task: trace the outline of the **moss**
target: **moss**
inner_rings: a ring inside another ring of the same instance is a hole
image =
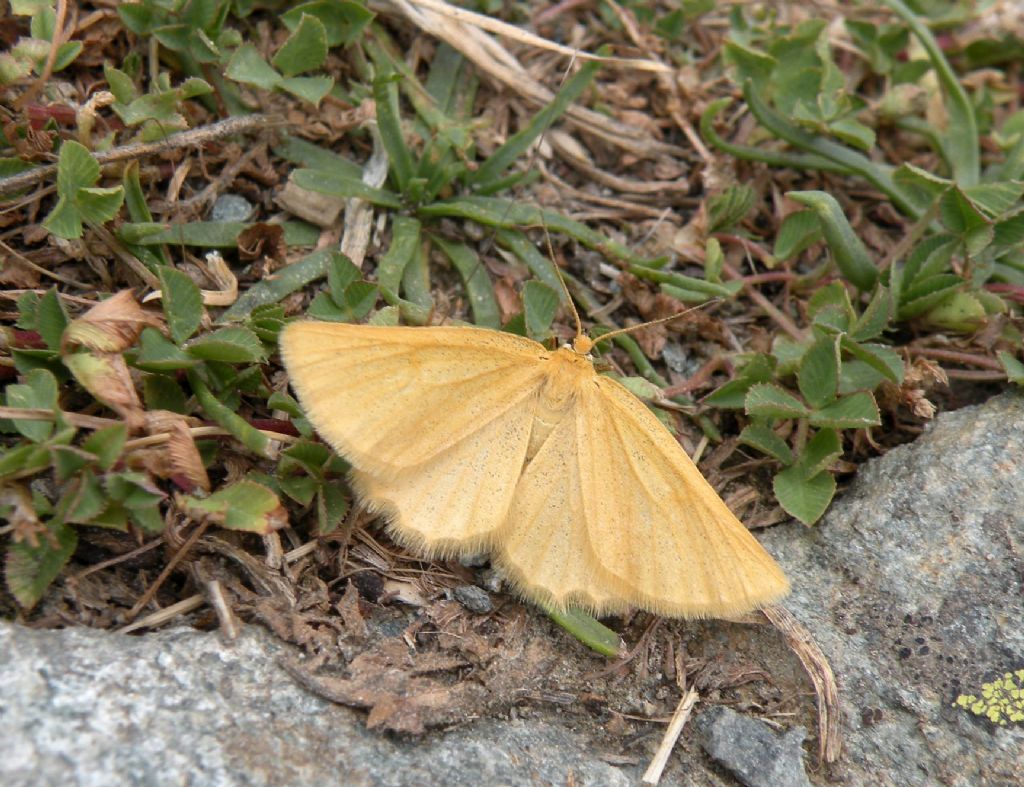
[[[978,716],[984,716],[996,725],[1005,726],[1009,723],[1024,723],[1024,669],[1019,669],[1014,672],[1008,672],[992,682],[983,684],[981,690],[981,698],[974,695],[959,695],[953,706],[963,708]]]

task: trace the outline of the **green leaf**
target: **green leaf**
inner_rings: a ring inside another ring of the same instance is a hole
[[[984,183],[965,187],[961,189],[962,194],[979,210],[990,217],[1000,216],[1016,206],[1024,194],[1024,181],[1003,181]]]
[[[903,360],[899,353],[886,345],[858,343],[851,340],[847,337],[841,337],[841,348],[852,355],[858,360],[870,366],[884,378],[897,385],[902,382],[904,370]],[[843,364],[844,369],[849,364]]]
[[[188,414],[186,397],[179,384],[172,378],[159,374],[145,374],[143,381],[143,399],[148,410],[166,410],[181,414]],[[192,359],[188,359],[190,365],[196,362]]]
[[[893,300],[890,292],[887,288],[879,286],[865,310],[856,320],[850,330],[850,338],[856,342],[868,341],[878,337],[887,328],[894,310]]]
[[[6,451],[0,452],[0,480],[6,480],[13,476],[26,477],[51,467],[50,451],[47,446],[31,443],[21,445]]]
[[[112,219],[117,215],[124,200],[124,190],[122,186],[105,188],[96,187],[79,189],[75,199],[78,211],[83,221],[93,224],[102,224]]]
[[[35,328],[38,332],[50,350],[59,351],[61,348],[63,332],[70,323],[56,288],[49,289],[39,300],[36,310]]]
[[[6,403],[8,407],[39,409],[56,411],[58,402],[58,391],[56,378],[46,369],[35,369],[26,374],[24,384],[11,384],[6,387]],[[54,428],[54,421],[43,421],[15,419],[13,423],[15,428],[20,434],[36,443],[42,442],[50,437]]]
[[[391,219],[392,237],[391,243],[387,251],[380,259],[377,270],[377,279],[381,286],[393,293],[398,293],[406,266],[410,263],[418,252],[420,244],[421,223],[416,218],[394,214]]]
[[[198,363],[197,359],[187,354],[172,342],[167,339],[156,329],[152,327],[145,327],[140,335],[139,351],[135,357],[132,365],[141,370],[152,372],[167,372],[190,368]]]
[[[135,242],[148,246],[171,245],[199,246],[205,248],[237,249],[238,236],[254,224],[245,222],[227,221],[201,221],[170,225],[156,233],[151,233],[147,226]],[[305,246],[313,245],[319,232],[315,227],[304,222],[291,221],[282,223],[285,243],[290,246],[294,245]]]
[[[772,255],[780,260],[787,260],[799,254],[822,239],[821,225],[816,213],[811,210],[801,210],[790,214],[784,219],[777,233]]]
[[[356,2],[346,2],[339,0],[315,0],[295,6],[281,15],[281,19],[290,30],[294,30],[304,15],[312,15],[321,21],[325,30],[326,42],[329,47],[347,46],[355,42],[374,16],[363,4]]]
[[[326,30],[321,20],[315,16],[302,13],[299,24],[273,58],[271,64],[287,77],[292,77],[304,72],[320,68],[326,59],[328,50]]]
[[[582,64],[578,71],[565,81],[550,104],[535,115],[525,128],[512,136],[491,155],[468,179],[470,184],[480,190],[490,191],[494,184],[500,180],[503,174],[514,162],[522,160],[535,140],[541,136],[583,93],[591,83],[600,67],[600,62],[592,61]]]
[[[275,451],[268,437],[250,424],[214,395],[195,369],[190,369],[187,373],[189,383],[200,406],[207,416],[224,428],[250,450],[262,457],[269,459],[275,459]]]
[[[806,478],[810,479],[825,471],[842,453],[842,446],[839,434],[835,430],[826,428],[817,432],[805,446],[796,465],[802,469]]]
[[[448,257],[462,278],[468,294],[470,306],[473,313],[475,325],[497,329],[501,327],[500,312],[488,272],[476,253],[466,244],[449,242],[439,237],[434,237],[433,241]]]
[[[198,286],[185,273],[163,265],[159,270],[163,309],[171,339],[180,344],[192,336],[199,327],[203,313],[202,295]]]
[[[70,559],[77,546],[78,538],[76,531],[62,523],[51,521],[48,525],[48,534],[42,536],[38,546],[33,547],[26,543],[11,544],[7,550],[5,571],[8,590],[26,611],[35,606]]]
[[[724,191],[709,198],[707,203],[709,227],[707,232],[711,233],[728,231],[743,220],[750,211],[754,203],[755,193],[753,188],[745,184],[731,184]]]
[[[778,62],[774,57],[747,46],[733,39],[726,39],[724,47],[724,61],[737,70],[735,81],[742,83],[748,80],[753,82],[754,89],[762,93],[766,91]]]
[[[361,279],[362,273],[345,255],[339,253],[333,256],[327,269],[327,279],[332,299],[340,306],[344,301],[344,293],[349,286]]]
[[[812,408],[818,409],[834,401],[838,385],[840,363],[838,346],[839,338],[834,336],[826,336],[815,341],[803,356],[797,373],[799,389],[804,398]]]
[[[633,264],[651,264],[650,260],[644,260],[621,244],[579,222],[573,220],[553,211],[544,211],[532,204],[476,195],[433,202],[419,207],[417,217],[448,217],[469,219],[486,226],[504,228],[534,227],[545,226],[552,233],[561,232],[578,241],[588,248],[596,249],[610,258]],[[700,279],[694,280],[705,287],[714,287],[710,283]]]
[[[82,442],[82,449],[96,456],[97,466],[104,471],[110,470],[120,458],[127,438],[127,426],[123,423],[118,423],[95,431]]]
[[[762,424],[750,424],[743,429],[739,436],[740,442],[780,461],[785,465],[791,464],[793,460],[792,452],[788,444],[766,425]]]
[[[287,525],[288,517],[277,496],[270,488],[251,481],[242,480],[224,488],[203,499],[183,495],[182,504],[197,515],[204,515],[210,520],[227,529],[250,532],[266,535]]]
[[[832,253],[834,261],[843,275],[860,290],[865,291],[873,288],[878,278],[878,271],[866,247],[854,232],[837,201],[830,194],[820,191],[797,191],[786,194],[792,199],[812,209],[816,214],[820,222],[823,235]]]
[[[200,336],[193,340],[184,348],[191,357],[209,361],[219,361],[229,363],[263,363],[266,359],[266,352],[261,341],[252,331],[244,327],[237,326],[222,328]]]
[[[721,279],[724,262],[724,254],[722,251],[720,242],[715,237],[709,237],[706,242],[705,247],[704,276],[707,281],[718,284],[722,283]]]
[[[560,302],[559,294],[546,285],[538,281],[530,280],[525,283],[522,296],[524,305],[525,327],[529,336],[539,341],[546,339],[551,335],[551,324]]]
[[[65,239],[73,239],[82,237],[83,231],[80,214],[74,205],[72,198],[61,196],[57,204],[43,222],[43,226],[55,236]]]
[[[108,500],[95,473],[90,470],[86,470],[77,476],[77,483],[72,483],[70,493],[65,493],[60,502],[64,512],[62,519],[68,523],[89,524],[108,507]]]
[[[772,378],[775,367],[774,359],[766,354],[755,354],[742,367],[736,378],[726,383],[703,400],[705,404],[724,409],[744,409],[747,391],[756,383],[768,383]]]
[[[233,54],[227,65],[226,76],[230,79],[252,85],[267,90],[272,90],[279,84],[282,78],[280,74],[267,63],[253,44],[242,44]]]
[[[338,253],[323,249],[308,256],[275,272],[273,278],[265,278],[252,286],[219,318],[218,323],[241,321],[251,312],[258,307],[276,303],[288,295],[325,276],[332,261]]]
[[[329,448],[322,443],[317,443],[307,440],[301,440],[282,452],[281,459],[278,465],[278,474],[287,474],[292,472],[296,469],[300,469],[312,476],[319,482],[323,479],[325,469],[334,456]]]
[[[602,655],[612,658],[617,658],[622,652],[621,640],[618,634],[606,627],[590,615],[578,609],[572,608],[561,611],[545,608],[545,611],[552,620],[589,648]]]
[[[285,477],[278,477],[278,484],[282,492],[302,506],[307,506],[312,502],[320,487],[317,480],[308,476],[289,476]]]
[[[792,516],[807,525],[811,525],[819,519],[828,507],[836,491],[836,482],[831,473],[824,471],[809,479],[805,478],[800,467],[791,467],[776,475],[773,482],[773,488],[777,499],[784,510]]]
[[[348,510],[348,496],[345,488],[341,484],[331,483],[325,483],[319,490],[317,496],[317,536],[325,536],[335,531],[343,520]]]
[[[747,414],[753,417],[762,417],[784,419],[806,417],[809,413],[808,408],[797,398],[777,385],[770,383],[761,383],[751,386],[746,394],[744,405]]]
[[[366,317],[376,304],[378,296],[378,286],[372,282],[356,281],[346,287],[339,305],[343,312],[346,322],[356,322]]]
[[[941,86],[947,118],[945,131],[939,141],[943,155],[953,170],[955,180],[962,186],[973,186],[978,182],[980,149],[977,118],[975,114],[974,106],[931,32],[927,24],[900,0],[886,0],[886,5],[901,17],[925,50]]]
[[[288,77],[281,80],[279,88],[286,91],[311,104],[318,106],[321,100],[330,92],[334,85],[333,78],[324,76],[317,76],[313,77]]]
[[[1008,352],[998,351],[997,356],[1007,375],[1008,380],[1020,386],[1024,386],[1024,364]]]
[[[953,274],[940,274],[924,278],[918,278],[913,285],[904,290],[898,310],[898,319],[907,320],[920,315],[927,311],[964,285],[963,279]]]
[[[302,188],[342,198],[358,198],[379,206],[397,210],[402,208],[401,198],[393,192],[368,186],[360,179],[341,172],[331,172],[315,169],[298,169],[291,174],[292,181]]]
[[[860,391],[874,391],[881,383],[885,381],[886,377],[870,365],[860,360],[847,360],[842,365],[838,392],[840,396]]]
[[[106,490],[110,497],[122,504],[129,509],[151,508],[157,510],[159,504],[166,496],[145,473],[132,471],[125,471],[114,474],[108,474],[105,479]]]
[[[809,418],[812,425],[834,429],[861,428],[880,425],[880,417],[877,405],[872,394],[868,392],[859,392],[841,398],[826,407],[812,411]]]
[[[949,294],[928,310],[924,315],[925,323],[940,329],[968,333],[976,331],[987,322],[987,312],[984,306],[974,294],[962,291],[957,291]]]
[[[378,73],[373,82],[372,90],[377,112],[377,122],[382,142],[390,159],[390,172],[399,191],[406,193],[414,173],[413,156],[406,143],[400,115],[397,76],[389,63],[379,63]]]
[[[85,146],[73,140],[67,140],[61,146],[59,154],[57,178],[58,194],[63,197],[73,198],[79,189],[91,187],[99,180],[101,172],[99,165]]]

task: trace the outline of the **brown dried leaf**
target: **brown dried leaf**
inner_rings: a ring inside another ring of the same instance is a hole
[[[144,413],[146,431],[151,435],[167,434],[167,444],[139,451],[132,457],[141,461],[155,476],[173,479],[184,491],[192,493],[197,487],[209,493],[211,484],[189,428],[190,420],[185,416],[170,411],[158,410]]]
[[[160,317],[143,309],[129,290],[122,290],[111,297],[98,303],[68,325],[62,337],[62,351],[67,352],[77,346],[105,353],[119,353],[133,346],[144,327],[151,326],[162,329],[164,324]]]
[[[8,522],[13,529],[12,536],[14,543],[25,543],[32,548],[36,548],[40,545],[39,536],[49,532],[45,525],[40,521],[36,513],[30,492],[23,485],[13,484],[0,485],[0,507],[10,507],[6,516]]]
[[[15,255],[4,255],[0,260],[0,284],[13,288],[20,288],[29,289],[38,287],[40,282],[40,273]]]
[[[238,236],[237,243],[241,260],[254,260],[264,258],[269,258],[280,265],[284,263],[287,249],[284,239],[284,229],[280,224],[256,223],[247,228]]]
[[[350,581],[342,597],[335,607],[343,620],[346,632],[362,639],[366,637],[368,632],[365,620],[360,609],[360,593],[354,582]]]
[[[204,271],[217,287],[217,290],[201,290],[204,305],[221,306],[231,306],[238,298],[238,282],[236,276],[219,253],[214,252],[206,255]]]
[[[426,673],[436,674],[460,670],[469,665],[465,660],[432,654],[421,655],[413,653],[400,638],[388,638],[379,643],[376,649],[361,653],[352,660],[347,678],[316,675],[295,664],[285,664],[286,669],[307,689],[333,702],[368,709],[367,727],[421,735],[427,728],[448,725],[464,719],[478,710],[488,698],[488,692],[482,685],[464,680],[450,684],[443,682],[441,677],[422,677]]]
[[[130,431],[136,431],[144,425],[145,421],[143,408],[125,360],[119,353],[75,352],[64,356],[63,361],[79,383],[98,400],[118,413],[127,424]]]

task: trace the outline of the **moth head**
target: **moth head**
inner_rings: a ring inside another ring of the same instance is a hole
[[[589,337],[581,333],[575,337],[572,343],[571,348],[573,351],[582,356],[588,356],[591,352],[594,346],[594,341]]]

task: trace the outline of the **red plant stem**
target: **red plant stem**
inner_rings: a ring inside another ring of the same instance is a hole
[[[907,350],[915,355],[984,368],[1002,372],[1002,366],[997,360],[987,357],[959,351],[936,348],[908,346]]]
[[[753,286],[748,286],[744,278],[728,263],[723,263],[723,271],[730,280],[737,280],[744,281],[744,290],[750,298],[756,304],[764,311],[788,334],[796,341],[803,341],[805,337],[803,332],[799,329],[793,321],[773,304]]]
[[[678,395],[687,394],[709,382],[712,374],[728,364],[725,356],[716,356],[708,361],[695,373],[689,378],[683,382],[664,388],[662,392],[665,397],[670,398]]]

